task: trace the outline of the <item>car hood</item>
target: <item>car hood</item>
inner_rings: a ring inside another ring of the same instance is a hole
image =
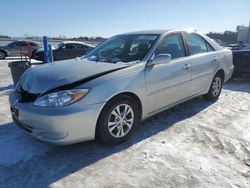
[[[36,67],[26,70],[20,79],[19,86],[24,90],[30,93],[37,94],[42,94],[60,87],[67,85],[73,84],[77,82],[83,83],[84,81],[88,81],[109,73],[120,69],[128,67],[128,65],[97,62],[75,59],[77,60],[69,60],[53,63],[49,63],[44,65],[40,65]]]

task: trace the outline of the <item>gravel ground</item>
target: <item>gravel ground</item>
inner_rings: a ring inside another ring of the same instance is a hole
[[[118,146],[112,147],[101,146],[93,141],[69,146],[54,146],[37,141],[24,133],[13,125],[10,115],[8,103],[8,95],[13,87],[6,61],[0,61],[0,176],[0,187],[127,187],[203,187],[227,187],[250,187],[250,80],[235,80],[226,84],[218,101],[214,103],[206,102],[200,97],[163,112],[145,121],[130,140]]]

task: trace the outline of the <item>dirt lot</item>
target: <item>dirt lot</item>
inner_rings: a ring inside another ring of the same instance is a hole
[[[220,98],[216,103],[205,102],[202,98],[198,98],[168,110],[142,123],[142,125],[129,141],[116,147],[105,147],[93,142],[82,143],[69,146],[54,146],[37,141],[24,133],[13,125],[10,115],[8,104],[8,95],[13,87],[6,61],[0,61],[0,187],[119,187],[203,187],[246,187],[250,187],[250,80],[236,80],[225,85]]]

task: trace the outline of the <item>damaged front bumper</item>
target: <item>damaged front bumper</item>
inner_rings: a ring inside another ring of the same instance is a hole
[[[104,103],[100,103],[91,105],[81,105],[81,101],[68,106],[62,107],[53,108],[37,107],[32,105],[32,103],[21,103],[13,92],[9,97],[9,101],[13,120],[16,125],[27,133],[40,140],[51,143],[55,144],[62,145],[70,144],[83,141],[91,140],[95,138],[95,130],[98,117]]]

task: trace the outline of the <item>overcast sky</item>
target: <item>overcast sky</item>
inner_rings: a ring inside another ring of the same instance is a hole
[[[0,34],[12,36],[24,36],[24,34],[39,36],[47,35],[50,36],[64,36],[68,37],[89,36],[101,36],[108,37],[113,35],[130,31],[153,29],[182,28],[194,28],[203,33],[211,31],[221,32],[225,30],[235,30],[237,25],[248,25],[250,17],[250,0],[1,0],[0,9]]]

